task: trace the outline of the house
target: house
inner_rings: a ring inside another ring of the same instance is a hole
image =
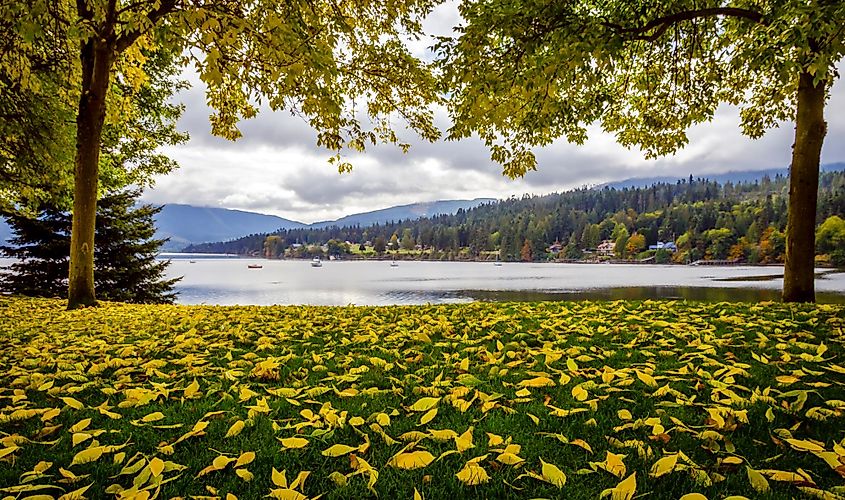
[[[563,249],[563,245],[558,241],[556,241],[556,242],[549,246],[548,251],[553,254],[557,254]]]
[[[597,250],[598,255],[603,256],[613,256],[615,253],[615,241],[609,240],[604,240],[598,245]]]
[[[677,251],[677,248],[674,242],[665,242],[658,241],[656,245],[649,245],[648,250],[660,250],[662,249],[673,253]]]

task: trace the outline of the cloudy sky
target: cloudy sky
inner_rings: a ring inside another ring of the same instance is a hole
[[[582,146],[571,145],[562,140],[537,152],[538,170],[517,181],[501,176],[501,167],[490,161],[487,149],[477,140],[430,143],[416,139],[409,131],[401,138],[413,145],[406,155],[393,146],[381,146],[369,149],[364,155],[350,157],[354,166],[353,173],[341,174],[326,162],[330,154],[316,146],[316,135],[304,121],[285,112],[262,111],[257,118],[241,123],[243,138],[233,143],[211,135],[203,87],[194,74],[186,73],[185,77],[194,85],[177,97],[187,108],[178,126],[192,136],[188,143],[164,151],[182,165],[178,171],[157,179],[155,187],[145,193],[145,200],[156,203],[178,203],[247,210],[276,215],[308,223],[403,204],[441,199],[502,198],[526,193],[541,194],[631,177],[697,175],[788,166],[794,129],[789,123],[768,132],[764,138],[754,141],[741,136],[737,111],[724,106],[712,122],[691,129],[689,146],[674,156],[646,162],[640,152],[619,147],[612,136],[592,129],[589,141]],[[822,163],[845,162],[845,83],[836,83],[825,114],[829,127],[822,156]],[[440,6],[426,21],[426,30],[433,34],[446,34],[459,20],[454,2]],[[428,41],[420,41],[413,46],[418,55],[424,56]],[[438,125],[444,129],[449,125],[444,112],[439,112]]]

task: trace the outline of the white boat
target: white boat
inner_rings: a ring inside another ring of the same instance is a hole
[[[399,264],[394,260],[390,263],[390,267],[398,267]]]
[[[501,261],[495,261],[494,264],[494,266],[501,267],[502,265]]]
[[[322,262],[320,257],[318,256],[317,256],[313,258],[311,262],[311,267],[322,267]]]

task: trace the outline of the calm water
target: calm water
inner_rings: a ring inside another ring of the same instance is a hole
[[[201,256],[167,255],[173,260],[168,272],[172,276],[184,276],[178,286],[179,302],[184,304],[259,305],[278,304],[365,305],[447,303],[475,301],[679,298],[708,301],[749,301],[778,300],[782,281],[782,267],[734,267],[580,264],[538,264],[506,263],[498,267],[490,263],[420,262],[400,262],[398,267],[391,267],[388,261],[325,261],[322,268],[312,268],[308,261],[279,261]],[[815,281],[819,302],[845,303],[845,272],[825,274]],[[248,269],[248,264],[261,264],[263,269]]]

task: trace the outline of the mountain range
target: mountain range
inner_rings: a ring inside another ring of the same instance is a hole
[[[156,218],[157,237],[170,238],[163,251],[178,251],[190,244],[229,240],[252,234],[273,232],[279,229],[316,228],[335,226],[366,226],[402,220],[411,220],[445,214],[453,214],[460,209],[468,209],[483,204],[497,202],[492,198],[479,198],[471,200],[441,200],[403,205],[351,215],[337,219],[308,224],[276,216],[246,211],[179,204],[166,204]],[[755,182],[766,176],[788,175],[788,168],[731,172],[720,174],[705,175],[700,177],[721,183]],[[597,185],[596,189],[607,187],[618,189],[649,186],[661,182],[676,182],[680,177],[665,176],[634,178]],[[7,241],[11,236],[10,227],[0,219],[0,243]],[[821,166],[821,171],[836,171],[845,170],[845,163],[835,163]]]
[[[745,171],[734,171],[718,174],[707,174],[699,177],[722,184],[729,182],[736,184],[737,183],[748,182],[752,183],[761,179],[765,176],[772,178],[779,176],[787,176],[789,172],[789,168],[772,168],[772,169]],[[608,187],[618,189],[643,187],[647,187],[657,183],[673,183],[683,178],[672,176],[661,176],[659,177],[643,177],[633,178],[601,184],[595,187],[597,189]],[[820,172],[837,171],[841,171],[845,170],[845,163],[833,163],[829,164],[821,165]]]
[[[275,216],[246,211],[176,204],[166,204],[156,218],[157,236],[170,239],[164,246],[164,251],[178,251],[193,243],[224,241],[251,234],[274,232],[279,229],[316,228],[335,226],[367,226],[379,223],[422,218],[443,214],[453,214],[462,208],[466,209],[497,200],[490,198],[480,198],[471,200],[443,200],[403,205],[346,216],[336,220],[321,221],[312,224],[308,224]]]

